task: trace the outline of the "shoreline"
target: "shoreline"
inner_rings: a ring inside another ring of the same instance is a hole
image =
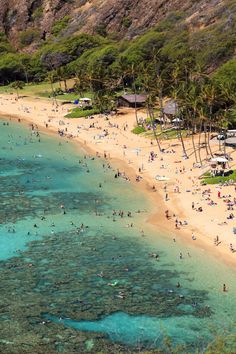
[[[68,128],[67,134],[73,134],[73,138],[67,140],[78,145],[90,154],[95,156],[98,152],[102,158],[105,153],[107,161],[111,162],[112,166],[125,172],[131,179],[131,183],[141,190],[150,201],[153,209],[145,220],[154,229],[158,228],[158,232],[164,233],[165,237],[170,237],[170,235],[176,235],[182,242],[198,248],[202,248],[213,256],[231,267],[236,267],[236,259],[234,254],[228,250],[228,246],[225,241],[220,246],[216,247],[213,242],[212,236],[206,237],[203,230],[201,228],[201,224],[197,225],[198,220],[195,216],[195,223],[189,221],[187,227],[179,229],[175,229],[173,223],[174,216],[167,222],[164,212],[167,208],[170,214],[178,215],[178,219],[185,220],[189,220],[189,215],[186,206],[182,204],[183,200],[179,195],[169,190],[169,188],[174,186],[176,182],[172,180],[168,183],[168,193],[170,200],[165,201],[162,195],[163,182],[158,182],[154,180],[148,168],[146,167],[145,157],[140,155],[137,151],[136,157],[121,146],[122,144],[113,144],[113,141],[109,144],[108,140],[100,142],[94,138],[94,128],[76,128],[80,124],[87,125],[96,121],[96,124],[104,126],[96,132],[101,132],[102,128],[106,127],[106,121],[102,118],[96,117],[92,120],[80,118],[76,119],[66,119],[63,115],[63,108],[57,112],[51,110],[49,117],[49,110],[52,106],[51,103],[45,102],[41,99],[36,98],[33,112],[26,113],[30,111],[19,110],[24,105],[34,104],[34,99],[30,98],[30,100],[22,99],[18,102],[13,102],[14,108],[6,104],[6,110],[2,109],[3,103],[0,107],[0,114],[1,118],[20,120],[24,123],[33,124],[37,125],[40,130],[48,134],[54,135],[58,133],[58,129]],[[124,136],[124,140],[127,144],[131,142],[125,137],[130,135],[130,139],[134,140],[133,148],[140,139],[129,131],[124,134],[120,128],[118,128],[119,132],[116,136],[117,128],[111,127],[111,137],[115,131],[114,138],[119,139],[119,135]],[[156,146],[150,146],[146,145],[141,147],[142,151],[148,149],[156,150]],[[143,176],[141,182],[134,182],[137,175]],[[193,231],[197,236],[197,240],[192,242],[191,235]],[[9,96],[1,94],[7,102],[9,100]],[[119,117],[111,119],[120,123]],[[130,117],[123,117],[122,124]],[[152,185],[156,185],[156,191],[152,191]],[[67,123],[64,125],[60,125],[60,120]],[[140,164],[145,166],[140,172]],[[48,122],[48,128],[45,127],[45,122]],[[156,172],[161,172],[158,168]],[[144,145],[142,140],[140,144]],[[10,101],[14,98],[11,96]],[[181,161],[182,164],[186,162]]]

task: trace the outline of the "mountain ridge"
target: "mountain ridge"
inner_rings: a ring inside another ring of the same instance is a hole
[[[233,1],[221,0],[200,1],[188,0],[184,2],[181,0],[113,0],[109,1],[105,0],[20,0],[2,0],[0,11],[0,28],[7,36],[12,43],[19,46],[19,37],[21,32],[29,29],[39,31],[41,36],[44,31],[49,38],[51,36],[55,23],[68,16],[69,20],[65,28],[61,31],[61,35],[67,36],[82,32],[93,34],[98,33],[104,35],[112,35],[118,39],[125,38],[130,39],[142,34],[147,30],[155,26],[173,12],[181,12],[183,16],[183,24],[189,27],[192,31],[196,31],[218,22],[222,15],[227,16],[227,10],[229,18],[235,12],[227,8],[234,7],[236,14],[236,5]]]

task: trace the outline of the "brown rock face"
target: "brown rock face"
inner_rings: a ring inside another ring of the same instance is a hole
[[[73,1],[67,0],[1,0],[0,13],[0,30],[4,32],[8,37],[8,38],[14,42],[18,42],[19,32],[20,32],[30,28],[41,31],[41,32],[45,31],[50,32],[51,29],[54,22],[59,19],[70,13],[72,9]]]
[[[0,29],[5,32],[12,42],[17,43],[19,32],[31,28],[50,33],[52,26],[56,20],[63,18],[65,15],[69,15],[71,19],[67,29],[64,31],[68,34],[82,31],[92,33],[96,31],[100,28],[109,33],[116,33],[120,38],[124,37],[131,38],[142,33],[147,29],[155,25],[172,11],[184,11],[186,15],[186,22],[199,28],[208,21],[214,22],[221,11],[230,0],[123,0],[1,0],[0,15]]]

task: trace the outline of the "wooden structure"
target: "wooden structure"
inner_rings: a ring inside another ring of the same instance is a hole
[[[133,108],[138,107],[136,108],[143,107],[144,107],[146,102],[147,96],[144,94],[124,94],[126,95],[119,96],[118,99],[118,107],[129,107]]]

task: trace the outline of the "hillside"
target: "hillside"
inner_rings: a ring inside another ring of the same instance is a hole
[[[167,16],[171,13],[176,11],[184,13],[182,22],[194,31],[198,30],[222,21],[222,18],[227,19],[229,27],[235,21],[236,7],[235,1],[219,0],[139,0],[29,0],[1,0],[0,17],[0,28],[14,44],[19,44],[20,33],[30,29],[38,32],[40,38],[45,30],[47,37],[51,35],[54,25],[66,18],[66,20],[61,26],[61,35],[67,35],[80,32],[106,34],[112,35],[117,38],[132,38],[143,33],[148,29],[156,25]]]
[[[55,82],[58,77],[67,79],[75,76],[84,82],[93,77],[93,90],[101,92],[101,86],[98,82],[106,77],[113,81],[109,84],[120,90],[122,81],[124,85],[130,85],[134,78],[130,72],[135,65],[138,74],[138,66],[154,65],[154,59],[157,54],[160,67],[167,79],[172,82],[177,63],[183,76],[186,71],[200,71],[208,75],[232,59],[235,61],[236,45],[236,5],[235,0],[214,0],[206,1],[188,0],[184,1],[180,0],[89,0],[1,0],[0,17],[0,84],[5,85],[18,80],[26,82],[40,82],[51,79]],[[141,84],[138,79],[137,84]]]

